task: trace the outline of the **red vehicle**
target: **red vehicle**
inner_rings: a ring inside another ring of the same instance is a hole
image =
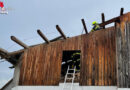
[[[4,7],[4,4],[1,0],[0,3],[0,8],[1,6],[0,14],[8,14],[8,13]]]
[[[4,6],[3,2],[0,1],[0,7],[3,8]]]

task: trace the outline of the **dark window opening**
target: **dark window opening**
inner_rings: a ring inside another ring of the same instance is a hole
[[[76,65],[76,70],[74,82],[79,82],[80,74],[80,63],[81,51],[79,50],[69,50],[67,51],[63,51],[62,58],[61,72],[61,82],[64,82],[66,73],[67,73],[68,66],[73,69]],[[73,71],[70,71],[70,73],[73,73]],[[66,82],[71,82],[72,80],[68,81]],[[71,75],[70,76],[71,78]]]

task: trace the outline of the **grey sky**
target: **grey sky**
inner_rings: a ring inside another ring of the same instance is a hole
[[[43,40],[37,34],[36,30],[39,29],[46,35],[48,39],[51,39],[55,37],[61,35],[56,31],[55,26],[56,24],[60,25],[60,26],[66,35],[67,36],[71,37],[73,36],[80,35],[83,29],[81,21],[82,18],[84,18],[86,22],[87,27],[90,32],[91,28],[91,25],[92,21],[96,21],[101,22],[101,13],[104,12],[105,14],[106,20],[110,19],[120,14],[120,8],[124,6],[125,12],[129,12],[130,10],[130,0],[0,0],[5,2],[5,7],[9,9],[9,14],[7,15],[0,15],[0,47],[5,49],[9,51],[14,51],[23,48],[19,46],[12,41],[10,40],[10,36],[13,35],[23,41],[28,45],[32,45],[36,44],[43,43]],[[11,78],[13,74],[13,70],[8,69],[9,66],[11,66],[9,63],[5,62],[4,63],[0,63],[0,87],[8,80]]]

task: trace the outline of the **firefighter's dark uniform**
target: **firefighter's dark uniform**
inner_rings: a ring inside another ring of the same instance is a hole
[[[72,63],[72,67],[73,69],[75,65],[76,66],[76,70],[80,70],[80,53],[75,53],[70,57],[72,57],[73,65]]]
[[[95,21],[92,23],[93,27],[91,31],[92,32],[99,30],[100,30],[100,27],[96,21]]]

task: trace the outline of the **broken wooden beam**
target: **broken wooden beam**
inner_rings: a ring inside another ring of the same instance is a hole
[[[86,33],[87,35],[88,33],[87,28],[85,22],[85,20],[83,19],[81,19],[84,29]]]
[[[6,50],[2,48],[0,48],[0,52],[5,53],[3,54],[9,55],[9,52]]]
[[[11,40],[12,40],[18,44],[26,49],[29,48],[28,46],[18,39],[14,36],[11,36]]]
[[[124,9],[125,8],[121,8],[120,12],[120,16],[123,15]]]
[[[0,48],[0,55],[1,59],[4,59],[8,61],[8,60],[10,57],[9,53],[10,55],[10,53],[4,49],[2,48]]]
[[[46,43],[49,43],[50,42],[43,33],[39,30],[37,30],[37,32],[41,37],[42,39],[46,41]]]
[[[20,54],[24,52],[24,49],[16,51],[14,51],[9,53],[10,56],[12,56]]]
[[[102,18],[102,23],[106,22],[105,21],[105,17],[104,13],[101,14]],[[105,29],[105,25],[104,24],[103,29]]]
[[[68,39],[67,38],[61,29],[58,25],[56,25],[56,29],[57,29],[64,39]]]

